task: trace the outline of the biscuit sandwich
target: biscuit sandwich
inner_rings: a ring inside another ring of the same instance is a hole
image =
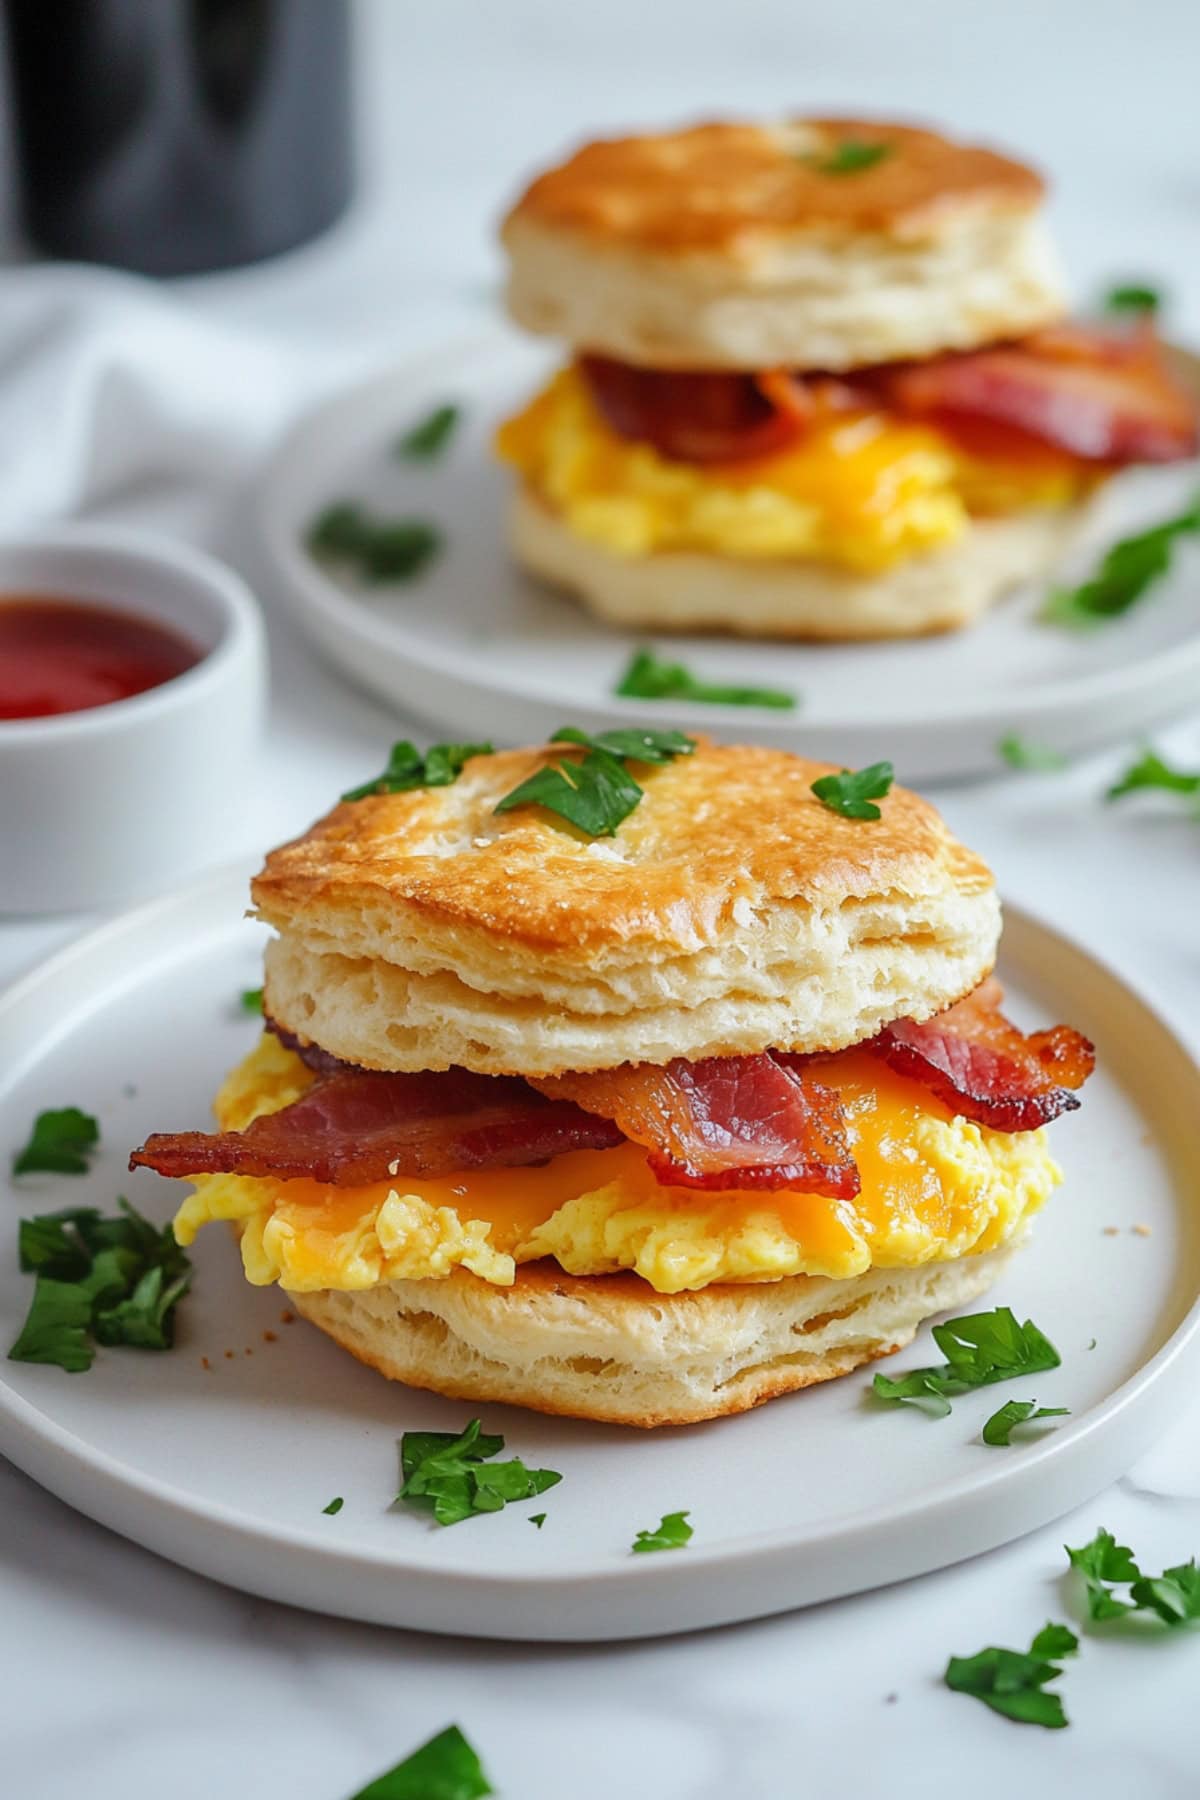
[[[1063,551],[1099,484],[1126,465],[1183,459],[1197,448],[1196,398],[1179,382],[1146,316],[1121,326],[1066,323],[1063,287],[1043,217],[1043,185],[1035,171],[1005,156],[909,126],[850,119],[794,119],[774,126],[724,123],[589,144],[535,179],[507,216],[502,233],[509,260],[508,311],[522,328],[566,341],[572,359],[497,436],[498,455],[516,472],[511,534],[518,562],[616,625],[639,630],[716,630],[785,638],[846,639],[908,636],[964,626],[1013,584],[1045,572]]]
[[[265,952],[266,1033],[216,1097],[217,1130],[153,1135],[131,1160],[193,1184],[174,1226],[185,1245],[208,1220],[233,1221],[249,1281],[282,1286],[296,1310],[385,1376],[450,1396],[640,1426],[685,1423],[734,1412],[848,1371],[907,1344],[925,1317],[967,1303],[991,1284],[1060,1178],[1043,1133],[1092,1069],[1091,1045],[1065,1025],[1026,1036],[1004,1017],[992,971],[1001,922],[992,876],[922,798],[890,783],[886,765],[856,776],[776,750],[716,745],[667,730],[566,735],[534,749],[397,745],[388,772],[268,858],[252,889],[255,910],[276,932]]]

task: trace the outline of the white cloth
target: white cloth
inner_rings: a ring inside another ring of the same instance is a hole
[[[170,494],[198,518],[198,536],[239,486],[290,417],[325,388],[351,375],[364,361],[362,355],[217,322],[165,288],[140,278],[82,266],[48,264],[0,272],[0,531],[15,531],[56,519],[124,507]]]

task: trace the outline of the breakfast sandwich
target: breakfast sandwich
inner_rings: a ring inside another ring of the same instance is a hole
[[[217,1095],[217,1130],[153,1135],[131,1161],[193,1183],[174,1224],[185,1245],[208,1220],[233,1221],[249,1281],[282,1286],[296,1310],[385,1376],[448,1395],[646,1427],[713,1418],[838,1375],[907,1344],[927,1316],[968,1302],[991,1284],[1060,1179],[1042,1127],[1069,1108],[1092,1066],[1092,1046],[1066,1025],[1026,1035],[1005,1017],[992,971],[1001,921],[991,874],[920,797],[890,783],[886,765],[854,775],[775,750],[717,745],[669,731],[571,732],[529,749],[397,746],[388,772],[268,858],[252,889],[256,915],[275,929],[265,954],[265,1035]]]
[[[1011,585],[1045,572],[1061,553],[1097,487],[1124,466],[1186,458],[1197,449],[1196,399],[1178,380],[1147,316],[1109,327],[1066,322],[1063,288],[1043,217],[1043,183],[1031,169],[998,153],[907,126],[849,119],[797,119],[774,125],[715,123],[657,135],[593,142],[534,180],[504,221],[510,316],[528,330],[566,340],[572,359],[497,436],[498,454],[518,475],[511,534],[519,563],[622,627],[829,639],[905,636],[965,625]]]

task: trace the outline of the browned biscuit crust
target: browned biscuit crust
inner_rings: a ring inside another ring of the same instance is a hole
[[[532,182],[507,216],[505,233],[523,222],[584,237],[594,244],[661,253],[712,251],[750,257],[768,238],[816,229],[885,234],[900,239],[925,237],[952,213],[1033,210],[1042,201],[1044,183],[1031,168],[991,149],[960,143],[927,129],[884,121],[840,118],[791,120],[779,124],[707,123],[675,131],[589,142]],[[843,175],[828,172],[828,162],[846,144],[880,146],[886,153],[871,166]]]
[[[252,888],[258,914],[280,932],[265,956],[270,1016],[298,1037],[366,1067],[428,1070],[457,1064],[488,1073],[546,1074],[687,1056],[835,1049],[869,1036],[898,1015],[926,1018],[969,992],[993,965],[1000,914],[990,873],[916,793],[893,786],[876,822],[843,818],[817,801],[811,784],[830,767],[777,750],[701,743],[694,753],[660,766],[635,765],[645,795],[610,838],[591,840],[537,806],[496,814],[496,803],[557,752],[545,747],[479,756],[450,787],[376,796],[339,806],[301,838],[273,852]]]
[[[986,1254],[907,1270],[874,1270],[854,1280],[833,1281],[801,1276],[768,1283],[718,1287],[672,1296],[657,1295],[635,1275],[572,1277],[548,1263],[523,1264],[511,1289],[496,1288],[460,1270],[444,1280],[394,1283],[359,1292],[325,1291],[288,1296],[294,1308],[357,1358],[392,1379],[470,1403],[508,1403],[547,1413],[647,1428],[688,1424],[748,1410],[772,1398],[840,1376],[909,1343],[924,1318],[961,1307],[982,1293],[999,1274],[1012,1250],[1012,1243]]]

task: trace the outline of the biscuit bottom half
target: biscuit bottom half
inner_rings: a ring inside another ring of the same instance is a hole
[[[1061,1177],[1040,1132],[1001,1134],[974,1125],[861,1049],[824,1060],[821,1079],[839,1092],[863,1189],[852,1202],[796,1191],[711,1193],[665,1187],[655,1180],[638,1145],[568,1153],[535,1168],[477,1170],[453,1177],[339,1189],[312,1181],[222,1175],[198,1176],[176,1219],[176,1235],[187,1244],[210,1219],[234,1222],[250,1282],[282,1285],[301,1312],[362,1360],[398,1380],[461,1398],[503,1401],[590,1418],[648,1425],[713,1417],[837,1375],[906,1344],[928,1315],[966,1302],[986,1288]],[[298,1057],[266,1037],[221,1089],[215,1109],[222,1128],[235,1129],[296,1099],[312,1079]]]
[[[1010,587],[1048,572],[1077,531],[1099,477],[1076,459],[1046,447],[1023,457],[970,455],[935,428],[880,411],[831,416],[779,451],[745,461],[699,464],[670,460],[647,444],[623,439],[607,424],[578,369],[568,368],[497,434],[497,452],[520,476],[509,529],[516,558],[530,573],[573,594],[611,624],[659,631],[722,630],[746,635],[837,640],[914,635],[952,629],[968,623]]]

